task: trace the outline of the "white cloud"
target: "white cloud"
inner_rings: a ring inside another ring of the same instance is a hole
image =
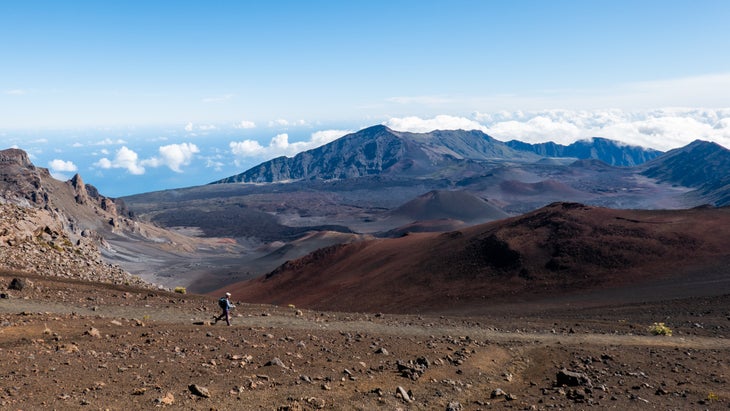
[[[243,120],[233,126],[236,128],[239,129],[249,129],[256,128],[256,124],[251,121]]]
[[[157,167],[162,166],[166,166],[173,171],[180,173],[182,172],[181,166],[186,166],[190,164],[195,154],[200,152],[199,148],[194,144],[188,143],[183,143],[181,144],[172,144],[159,147],[160,156],[143,160],[139,163],[143,166]]]
[[[326,144],[339,138],[343,136],[355,132],[352,130],[346,130],[332,129],[330,130],[323,130],[312,133],[311,138],[312,147],[316,147]]]
[[[654,148],[664,151],[683,146],[697,139],[713,141],[730,148],[730,129],[724,126],[730,123],[730,109],[673,108],[627,111],[615,109],[585,111],[563,110],[547,110],[531,112],[502,112],[491,114],[474,113],[474,118],[486,125],[487,133],[495,138],[505,141],[515,139],[532,143],[551,141],[564,144],[592,137],[603,137],[631,144]]]
[[[487,128],[486,132],[497,139],[504,140],[510,140],[514,139],[526,142],[536,142],[545,141],[545,136],[550,136],[549,140],[557,143],[568,144],[580,139],[590,137],[590,135],[585,135],[586,130],[580,128],[572,122],[561,121],[542,115],[537,115],[531,118],[519,120],[509,120],[496,122]]]
[[[250,139],[238,142],[230,142],[229,145],[232,153],[237,157],[254,157],[271,158],[284,155],[289,156],[295,155],[300,152],[315,148],[330,142],[351,132],[348,130],[336,130],[323,130],[312,133],[309,140],[297,142],[289,143],[289,135],[285,133],[278,134],[272,138],[267,146],[263,146],[257,141]]]
[[[50,171],[51,176],[58,180],[65,181],[70,178],[66,173],[75,172],[78,170],[77,166],[71,161],[66,161],[59,159],[54,159],[48,163]]]
[[[417,116],[398,118],[392,118],[382,124],[394,130],[421,133],[425,133],[437,130],[455,130],[459,129],[468,130],[479,130],[486,131],[485,127],[477,121],[462,117],[458,117],[447,115],[438,115],[430,119],[423,119]]]
[[[145,173],[144,167],[139,162],[137,153],[129,149],[125,145],[117,151],[113,160],[110,160],[105,157],[94,163],[94,166],[104,169],[119,168],[126,169],[130,174],[137,175],[141,175]]]
[[[440,115],[427,119],[416,117],[393,118],[383,123],[394,130],[416,132],[429,132],[435,130],[474,129],[482,131],[501,141],[516,140],[532,143],[551,141],[562,144],[569,144],[579,140],[594,137],[603,137],[630,144],[653,148],[664,151],[683,146],[697,139],[713,141],[730,149],[730,108],[713,109],[693,108],[665,108],[663,109],[626,111],[618,109],[576,110],[508,111],[498,111],[491,113],[473,113],[471,118]]]
[[[48,163],[50,169],[54,172],[74,172],[78,170],[77,166],[71,161],[66,161],[58,159],[54,159]]]
[[[118,145],[127,144],[126,140],[120,139],[113,140],[109,138],[104,139],[93,143],[93,145],[99,146],[110,145]]]
[[[265,148],[260,144],[256,141],[252,140],[245,140],[240,142],[230,142],[229,145],[233,154],[237,156],[248,157],[257,156],[262,154],[265,152]]]
[[[109,169],[113,167],[113,165],[111,161],[105,157],[106,158],[102,158],[93,164],[96,166],[103,169]]]
[[[28,94],[29,93],[25,90],[21,89],[14,89],[10,90],[7,90],[4,94],[16,96],[20,96]]]
[[[217,126],[210,124],[205,124],[197,125],[191,122],[189,122],[185,125],[184,130],[187,132],[192,134],[190,135],[195,135],[195,131],[203,131],[203,132],[215,130],[217,129]]]
[[[296,120],[292,121],[285,119],[279,119],[269,121],[268,126],[271,127],[282,127],[309,126],[308,122],[304,120]]]
[[[226,164],[221,161],[219,156],[214,156],[216,157],[210,157],[206,159],[206,163],[205,167],[208,168],[212,168],[216,171],[222,171],[223,167]]]

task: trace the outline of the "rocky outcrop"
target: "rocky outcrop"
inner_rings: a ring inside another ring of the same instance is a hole
[[[80,175],[76,173],[68,182],[74,190],[75,194],[76,194],[75,199],[78,204],[86,204],[89,200],[89,195],[86,189],[86,187]]]
[[[62,223],[54,214],[47,210],[4,203],[0,203],[0,270],[13,271],[105,283],[134,285],[148,287],[153,287],[139,278],[128,274],[118,266],[107,264],[103,260],[90,231],[84,231],[78,240],[73,241],[65,231]]]
[[[41,171],[32,164],[26,152],[18,149],[8,149],[4,150],[0,150],[0,181],[2,181],[2,185],[0,185],[0,196],[15,201],[28,204],[43,205],[48,201],[48,195],[47,191],[42,189],[42,184],[41,179],[42,175]]]
[[[0,152],[0,269],[118,284],[145,284],[141,280],[126,273],[122,268],[106,263],[99,251],[99,247],[110,248],[106,239],[110,236],[135,234],[144,239],[145,235],[138,222],[130,219],[124,203],[101,195],[95,187],[86,184],[78,173],[65,183],[52,177],[47,169],[34,166],[25,151],[17,149],[7,149]]]

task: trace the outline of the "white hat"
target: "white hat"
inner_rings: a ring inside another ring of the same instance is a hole
[[[226,292],[226,294],[225,295],[229,297],[231,296],[231,293],[230,292]]]

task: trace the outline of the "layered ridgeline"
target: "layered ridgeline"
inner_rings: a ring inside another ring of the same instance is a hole
[[[478,130],[438,130],[427,133],[398,132],[379,125],[364,129],[317,148],[300,153],[293,157],[279,157],[263,163],[244,172],[215,182],[220,183],[245,182],[255,183],[313,179],[327,180],[352,178],[375,175],[422,177],[449,176],[449,170],[462,173],[471,162],[502,162],[531,163],[545,157],[553,157],[579,159],[594,158],[611,165],[626,166],[638,165],[661,154],[659,151],[627,145],[610,140],[597,138],[564,146],[553,143],[534,145],[514,141],[503,143]]]
[[[664,153],[660,151],[638,146],[629,145],[605,138],[594,137],[588,140],[580,140],[566,146],[552,142],[533,144],[513,140],[506,143],[509,147],[518,150],[532,152],[544,157],[559,158],[596,159],[613,166],[636,166],[658,157]]]
[[[302,190],[351,191],[369,191],[374,200],[388,192],[388,199],[398,199],[399,205],[380,201],[378,207],[397,207],[428,191],[437,190],[460,190],[484,198],[511,214],[527,212],[555,201],[574,201],[615,208],[683,208],[706,204],[721,206],[730,204],[730,160],[730,151],[715,143],[696,141],[687,146],[666,153],[598,137],[565,145],[553,143],[530,144],[514,140],[504,143],[476,130],[435,131],[428,133],[397,132],[381,125],[360,130],[317,148],[300,153],[292,157],[280,157],[264,162],[241,173],[211,183],[298,183]],[[409,189],[418,186],[423,190],[415,194]],[[341,181],[326,187],[322,183]]]
[[[716,144],[698,141],[686,147],[666,153],[600,138],[581,141],[565,146],[553,143],[530,144],[514,141],[503,143],[479,131],[454,130],[425,133],[398,132],[381,125],[367,128],[291,157],[279,157],[208,185],[128,196],[125,200],[136,214],[163,226],[186,226],[193,222],[205,235],[255,238],[265,241],[290,239],[308,230],[327,230],[373,234],[418,231],[478,223],[531,211],[557,201],[568,201],[612,208],[661,209],[689,208],[707,204],[721,206],[730,204],[730,187],[726,180],[730,174],[727,149]],[[464,203],[446,198],[464,198]],[[440,193],[424,197],[428,193]]]

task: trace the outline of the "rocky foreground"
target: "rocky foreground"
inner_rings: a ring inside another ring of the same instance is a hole
[[[0,407],[4,409],[150,409],[154,408],[216,410],[248,409],[281,410],[466,410],[511,409],[527,410],[568,409],[727,409],[730,403],[729,370],[730,296],[615,307],[590,308],[566,307],[545,311],[537,307],[496,311],[492,315],[468,318],[334,313],[302,310],[292,306],[280,307],[237,303],[232,327],[210,322],[218,312],[214,298],[65,279],[4,275],[0,279]],[[656,321],[665,321],[673,335],[653,335],[649,328]]]

